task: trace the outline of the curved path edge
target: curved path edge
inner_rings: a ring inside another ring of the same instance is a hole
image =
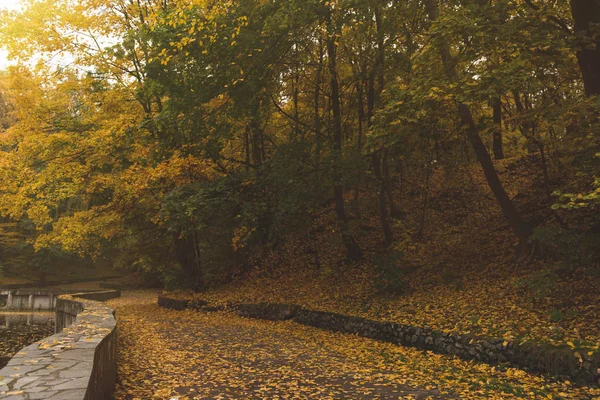
[[[436,330],[430,328],[413,326],[391,322],[369,320],[365,318],[321,311],[310,310],[294,304],[274,304],[270,303],[250,304],[229,304],[225,307],[211,307],[206,301],[181,299],[162,294],[158,298],[158,306],[176,310],[192,309],[202,311],[216,311],[228,309],[235,311],[239,316],[250,318],[268,320],[292,320],[297,323],[336,332],[351,334],[384,342],[431,351],[440,354],[456,356],[465,360],[474,360],[492,365],[506,363],[537,373],[547,374],[562,379],[567,379],[582,386],[600,384],[600,351],[590,355],[586,352],[576,352],[568,346],[547,345],[529,342],[508,341],[502,338],[480,337]]]

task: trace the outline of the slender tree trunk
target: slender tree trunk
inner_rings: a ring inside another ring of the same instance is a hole
[[[597,29],[600,22],[600,0],[570,0],[571,10],[575,25],[575,31],[578,36],[580,44],[577,53],[578,62],[582,73],[585,90],[587,96],[600,95],[600,36]]]
[[[405,180],[404,167],[402,158],[398,158],[396,161],[396,171],[398,175],[398,194],[401,205],[404,198],[405,186],[406,188]]]
[[[393,236],[387,208],[385,180],[382,171],[383,147],[371,154],[371,162],[373,170],[379,186],[378,200],[378,210],[382,229],[384,236],[384,243],[387,248],[393,241]],[[370,85],[368,93],[368,125],[371,126],[371,119],[373,111],[372,108],[374,104],[373,98],[374,92],[371,85]]]
[[[321,79],[322,72],[323,68],[323,60],[324,54],[323,45],[323,41],[321,37],[319,37],[319,47],[318,45],[319,57],[317,67],[315,82],[314,97],[314,124],[315,130],[316,150],[315,148],[316,156],[315,154],[316,159],[317,171],[320,167],[320,158],[322,143],[321,126],[320,103]]]
[[[357,104],[358,124],[358,128],[357,149],[359,153],[361,153],[363,144],[363,129],[365,120],[364,99],[364,90],[363,81],[359,79],[357,94]]]
[[[173,238],[174,249],[176,258],[181,267],[185,275],[186,283],[190,285],[193,290],[200,290],[204,288],[204,285],[201,268],[198,261],[194,241],[182,236],[180,232],[175,232]]]
[[[384,40],[385,40],[383,28],[383,22],[380,8],[377,6],[374,12],[375,16],[375,20],[377,31],[377,46],[378,82],[378,91],[379,95],[384,89],[385,81],[385,53]]]
[[[493,120],[494,124],[493,141],[493,152],[495,160],[501,160],[505,158],[503,146],[502,121],[502,103],[500,97],[496,97],[493,101]]]
[[[523,136],[528,140],[535,145],[540,155],[540,159],[543,177],[544,188],[548,199],[551,199],[551,193],[547,160],[544,143],[541,139],[536,137],[535,127],[535,123],[528,118],[524,118],[520,125]],[[525,106],[521,100],[521,97],[518,91],[514,90],[513,95],[516,109],[519,114],[522,114],[526,112],[526,102]]]
[[[334,157],[334,191],[336,212],[339,220],[345,221],[346,217],[344,204],[343,189],[339,168],[339,165],[343,155],[342,152],[343,140],[342,136],[341,115],[340,94],[337,67],[337,56],[335,40],[336,35],[331,18],[331,14],[329,11],[327,25],[328,29],[327,47],[329,62],[330,84],[331,95],[332,125]]]
[[[535,141],[534,140],[534,124],[532,120],[528,116],[524,115],[527,111],[526,105],[521,99],[521,95],[517,90],[513,90],[513,96],[515,103],[515,107],[518,113],[522,116],[520,126],[522,133],[525,138],[531,142]],[[523,97],[526,98],[526,93]]]
[[[329,65],[331,98],[332,121],[333,141],[333,159],[334,191],[335,209],[341,228],[342,239],[347,252],[348,259],[353,260],[359,260],[362,256],[362,251],[354,239],[349,230],[345,211],[343,186],[341,177],[340,162],[343,156],[342,149],[343,144],[340,97],[340,93],[337,68],[336,40],[337,32],[334,28],[330,7],[328,8],[326,16],[327,20],[327,49]]]
[[[358,81],[357,100],[358,130],[357,147],[357,154],[362,154],[362,150],[363,130],[365,117],[364,104],[364,91],[362,81],[359,77]],[[353,211],[356,218],[360,218],[359,199],[359,187],[363,180],[363,174],[362,169],[359,172],[359,181],[354,189],[353,206]]]
[[[294,118],[294,140],[296,140],[300,134],[300,126],[299,103],[299,64],[296,60],[294,77],[293,94]]]
[[[245,153],[246,168],[246,172],[248,172],[250,168],[251,164],[251,151],[249,127],[246,127],[244,134],[245,136],[245,149],[246,155]]]
[[[260,112],[260,101],[255,99],[256,103],[254,106],[254,109],[251,116],[250,115],[249,127],[251,143],[253,164],[256,168],[260,167],[263,163],[263,153],[264,155],[263,147],[264,141],[262,129],[261,127],[259,114]]]
[[[381,170],[382,150],[378,150],[372,154],[372,168],[379,183],[378,204],[380,221],[384,236],[384,246],[389,247],[393,241],[393,235],[387,209],[385,188],[383,182],[382,172]]]
[[[375,12],[375,20],[377,31],[377,47],[378,85],[376,97],[378,100],[385,87],[385,38],[384,25],[381,8],[376,7]],[[382,168],[383,184],[389,206],[390,216],[394,218],[398,218],[402,215],[396,204],[393,194],[393,188],[391,176],[391,170],[389,166],[389,148],[383,148],[382,163]]]
[[[393,186],[391,177],[389,155],[389,148],[384,148],[383,153],[383,163],[382,168],[384,188],[386,193],[389,205],[390,211],[390,216],[393,218],[401,218],[401,212],[397,206],[393,193]]]
[[[487,149],[479,136],[479,130],[473,118],[470,108],[465,103],[458,103],[458,110],[461,120],[461,125],[466,129],[467,137],[481,166],[489,186],[496,199],[515,234],[519,237],[521,244],[521,249],[523,249],[532,231],[532,227],[522,219],[512,201],[506,192],[499,178]],[[459,78],[451,52],[448,44],[444,37],[437,37],[440,54],[446,75],[452,81],[457,82]],[[431,21],[436,21],[439,17],[439,11],[438,0],[426,0],[426,6]]]
[[[545,190],[547,199],[551,201],[552,195],[552,191],[550,187],[550,181],[548,169],[548,165],[547,161],[545,148],[544,143],[540,140],[535,140],[540,154],[540,158]]]
[[[387,205],[386,187],[382,169],[383,151],[383,146],[371,155],[371,162],[374,173],[378,183],[378,210],[381,226],[384,236],[384,243],[385,247],[389,247],[393,241],[393,233],[391,227]],[[367,83],[367,124],[369,129],[372,127],[376,98],[383,85],[383,76],[379,72],[382,67],[383,60],[382,57],[383,51],[382,38],[378,37],[378,55],[376,62],[368,76]],[[375,13],[375,19],[378,31],[378,36],[381,28],[381,20],[378,10]],[[376,83],[379,83],[379,88],[376,88]]]
[[[430,183],[432,171],[432,162],[431,157],[427,156],[426,178],[424,191],[423,196],[423,206],[422,206],[420,222],[418,236],[422,237],[424,232],[425,222],[426,213],[428,208],[430,188]]]

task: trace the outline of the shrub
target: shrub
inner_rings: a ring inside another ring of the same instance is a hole
[[[397,295],[407,295],[410,291],[410,284],[406,277],[406,272],[398,264],[402,254],[396,250],[391,250],[382,254],[375,259],[376,265],[378,271],[377,280],[377,284],[378,290],[382,293]]]

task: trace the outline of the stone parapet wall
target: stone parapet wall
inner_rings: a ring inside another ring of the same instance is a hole
[[[55,292],[49,290],[29,289],[0,289],[0,311],[50,311],[55,310],[58,301],[58,297],[61,292]],[[87,292],[77,293],[75,297],[86,299],[101,301],[105,301],[120,296],[120,291],[116,290],[105,290],[107,291]],[[70,292],[62,292],[66,294]]]
[[[113,391],[117,373],[116,322],[114,311],[93,298],[103,300],[120,296],[118,290],[95,293],[85,293],[85,299],[80,298],[78,294],[58,296],[56,310],[58,333],[24,348],[15,355],[4,369],[0,370],[0,399],[7,400],[27,399],[84,400],[93,400],[108,399]]]
[[[56,297],[52,292],[37,290],[25,289],[27,290],[0,290],[0,310],[17,311],[26,311],[30,310],[37,311],[50,311],[54,309],[56,302]]]
[[[105,291],[83,292],[70,295],[82,299],[100,301],[107,301],[111,299],[117,298],[121,296],[120,290],[103,290]]]
[[[501,338],[480,337],[436,330],[425,327],[420,327],[383,321],[375,321],[359,317],[306,309],[296,305],[260,303],[262,304],[238,304],[227,307],[244,317],[269,320],[292,320],[297,323],[331,331],[350,334],[419,349],[432,351],[440,354],[453,355],[466,360],[474,360],[490,364],[507,363],[528,370],[570,380],[583,385],[597,385],[600,365],[600,353],[596,352],[590,355],[582,350],[578,352],[567,346],[557,346],[528,342],[508,341]],[[192,307],[189,301],[160,296],[159,305],[168,308],[179,309],[192,308],[213,311],[204,301],[202,307]]]

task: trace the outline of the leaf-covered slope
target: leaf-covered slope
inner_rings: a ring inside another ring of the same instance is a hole
[[[578,264],[543,240],[535,246],[534,257],[519,261],[515,255],[517,243],[493,198],[489,195],[478,168],[469,168],[449,175],[441,169],[435,173],[425,213],[423,236],[418,235],[423,208],[422,196],[415,175],[406,185],[414,190],[396,194],[405,214],[395,224],[396,245],[392,251],[382,249],[377,215],[370,216],[367,222],[355,220],[354,227],[364,248],[371,250],[360,264],[341,264],[343,249],[335,239],[336,224],[329,214],[323,213],[317,223],[322,227],[311,237],[290,237],[281,245],[264,250],[254,261],[254,269],[246,276],[223,288],[211,290],[199,296],[214,302],[275,302],[294,303],[318,309],[452,331],[565,344],[595,352],[600,344],[600,328],[597,323],[600,312],[600,288],[597,264]],[[532,156],[506,160],[497,165],[510,193],[526,217],[545,231],[554,232],[560,229],[550,207],[552,200],[546,197],[530,171],[540,168],[538,160]],[[558,216],[563,225],[577,225],[580,230],[588,229],[596,218],[593,214],[565,214]],[[368,203],[374,199],[366,198],[362,215],[368,215]],[[580,256],[590,248],[573,249]],[[396,289],[396,295],[389,294],[390,285]]]

